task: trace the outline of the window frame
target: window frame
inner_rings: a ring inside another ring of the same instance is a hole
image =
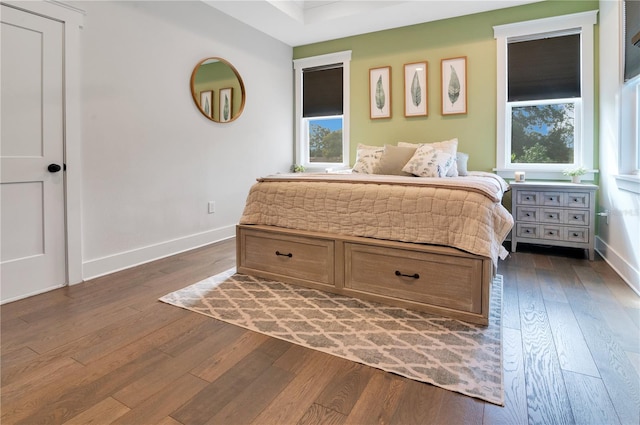
[[[310,57],[293,60],[294,68],[294,79],[295,87],[294,91],[295,101],[295,163],[304,166],[306,170],[313,171],[324,170],[328,168],[335,169],[349,169],[349,142],[350,138],[349,123],[350,100],[349,96],[350,90],[350,71],[351,51],[345,51]],[[343,76],[343,111],[342,118],[343,122],[342,135],[342,163],[328,163],[310,162],[309,154],[308,123],[309,119],[318,119],[318,117],[308,118],[303,118],[303,69],[332,65],[333,64],[342,64]]]
[[[561,171],[571,166],[583,166],[591,171],[584,177],[591,180],[597,170],[594,169],[594,111],[594,26],[597,21],[597,10],[496,26],[493,27],[497,46],[497,118],[496,172],[503,177],[512,178],[515,171],[527,171],[527,178],[560,180],[568,178]],[[572,34],[581,34],[581,84],[582,96],[578,98],[582,115],[576,118],[576,139],[574,143],[574,164],[533,164],[511,163],[511,109],[507,96],[507,51],[509,43],[542,38],[548,36],[558,36]]]

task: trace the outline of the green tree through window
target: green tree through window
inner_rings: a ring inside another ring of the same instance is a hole
[[[574,120],[575,105],[571,103],[561,103],[542,105],[512,107],[511,163],[546,163],[569,164],[573,163],[574,155],[574,139],[575,135]]]
[[[309,146],[310,162],[318,162],[327,163],[342,162],[342,131],[341,129],[333,131],[318,124],[310,123],[309,126]]]

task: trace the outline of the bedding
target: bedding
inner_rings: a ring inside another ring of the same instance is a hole
[[[240,224],[260,224],[293,229],[407,242],[448,246],[478,255],[491,258],[495,267],[498,259],[508,254],[501,244],[513,225],[513,217],[501,204],[501,199],[508,186],[502,178],[493,174],[481,172],[469,172],[468,176],[443,178],[413,177],[373,174],[280,174],[260,178],[250,190]]]

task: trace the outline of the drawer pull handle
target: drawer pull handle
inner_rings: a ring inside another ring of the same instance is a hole
[[[400,271],[396,270],[395,273],[396,276],[407,277],[413,278],[415,279],[419,279],[419,277],[420,277],[418,273],[412,274],[414,275],[409,275],[401,273]]]
[[[526,213],[526,217],[530,217],[532,215],[530,213]]]
[[[525,232],[526,233],[528,234],[532,232],[531,231],[530,229],[526,229]]]
[[[579,235],[577,233],[573,233],[573,237],[578,237]]]
[[[527,201],[531,199],[528,195],[525,199],[527,200]]]
[[[551,197],[550,196],[549,201],[553,201],[553,198]]]
[[[575,198],[573,200],[574,204],[575,203],[579,202],[579,200]]]
[[[579,218],[579,216],[574,216],[573,218],[574,220],[578,220]]]
[[[549,230],[548,235],[552,235],[555,233],[551,231],[550,232]]]
[[[285,254],[281,253],[278,251],[277,251],[274,253],[278,256],[283,256],[291,258],[292,257],[292,253],[289,253]]]
[[[550,214],[549,216],[548,214],[548,218],[553,218],[554,216]]]

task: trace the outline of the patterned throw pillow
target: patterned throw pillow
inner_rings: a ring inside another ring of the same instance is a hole
[[[404,166],[403,171],[410,173],[419,177],[446,177],[449,170],[455,162],[454,158],[451,154],[435,149],[428,144],[420,144],[410,161]]]
[[[458,177],[458,171],[456,163],[456,156],[458,144],[458,138],[453,138],[453,139],[432,143],[427,144],[435,149],[452,155],[454,162],[453,166],[449,169],[447,173],[447,177]],[[415,147],[427,143],[414,144],[403,142],[399,142],[397,146],[411,146]]]
[[[357,148],[357,158],[352,170],[353,173],[372,174],[376,173],[379,165],[380,159],[384,151],[384,147],[374,146],[370,146],[359,144]]]

